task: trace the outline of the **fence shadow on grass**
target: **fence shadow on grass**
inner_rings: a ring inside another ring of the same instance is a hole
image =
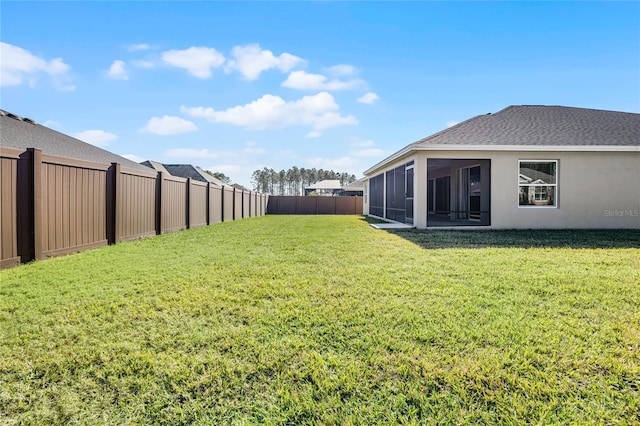
[[[414,229],[402,230],[391,230],[380,231],[396,235],[426,249],[461,248],[486,248],[490,247],[511,248],[568,248],[577,249],[620,248],[640,248],[640,230],[634,230],[478,230],[418,230]]]

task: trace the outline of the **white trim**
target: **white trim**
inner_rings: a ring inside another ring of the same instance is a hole
[[[604,145],[455,145],[439,144],[441,145],[415,146],[412,148],[417,151],[431,151],[435,150],[456,151],[531,151],[537,152],[541,151],[572,152],[640,152],[640,145],[630,146]]]

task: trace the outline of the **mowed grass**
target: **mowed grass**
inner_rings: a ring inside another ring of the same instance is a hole
[[[308,216],[269,216],[221,224],[117,245],[0,271],[0,423],[5,424],[636,424],[640,423],[640,235],[638,231],[476,232],[390,232],[373,230],[362,217]]]

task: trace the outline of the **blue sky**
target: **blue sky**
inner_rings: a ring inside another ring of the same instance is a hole
[[[357,175],[407,144],[476,115],[497,111],[509,105],[540,104],[640,112],[640,2],[21,2],[3,1],[1,7],[1,108],[138,161],[150,159],[166,163],[189,163],[227,174],[233,181],[249,186],[251,173],[266,166],[279,171],[294,166],[323,168]]]

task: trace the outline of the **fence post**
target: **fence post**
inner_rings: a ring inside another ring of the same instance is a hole
[[[109,244],[118,244],[121,240],[121,210],[119,207],[119,200],[121,189],[121,165],[118,163],[112,163],[108,173],[112,173],[111,180],[112,181],[107,183],[108,187],[106,204],[107,208],[107,238]]]
[[[236,212],[235,214],[236,208],[236,189],[237,188],[233,187],[232,198],[233,202],[232,203],[232,219],[233,221],[236,220]]]
[[[225,222],[225,195],[226,187],[227,186],[223,185],[221,187],[221,222]]]
[[[33,242],[33,251],[34,259],[39,260],[43,259],[43,246],[42,242],[43,234],[43,199],[42,176],[42,153],[40,149],[28,148],[28,150],[31,154],[31,160],[33,183],[33,187],[31,188],[33,204],[33,229],[31,238]]]
[[[187,178],[186,185],[185,198],[186,198],[185,202],[186,206],[185,216],[186,224],[185,222],[186,229],[190,229],[191,219],[190,215],[191,213],[190,203],[191,193],[191,178]]]
[[[211,182],[207,182],[206,191],[206,198],[205,196],[206,202],[206,209],[205,207],[206,213],[206,225],[210,225],[211,223],[211,212],[210,203],[211,199],[210,198],[211,186]]]

